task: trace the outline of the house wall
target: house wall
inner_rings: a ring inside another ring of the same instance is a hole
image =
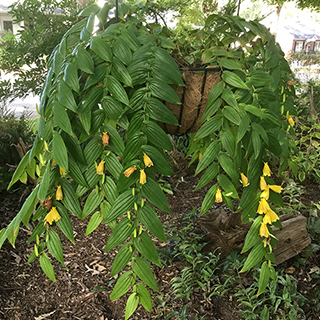
[[[0,31],[3,31],[4,29],[4,21],[13,21],[13,20],[12,16],[5,12],[0,12]],[[17,34],[17,31],[22,28],[20,27],[24,24],[20,23],[21,24],[13,24],[13,34]]]

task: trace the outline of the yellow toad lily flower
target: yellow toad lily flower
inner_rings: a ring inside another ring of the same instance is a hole
[[[263,237],[267,238],[271,235],[269,231],[266,223],[262,223],[260,227],[260,229],[259,233],[261,237]]]
[[[199,161],[200,161],[202,157],[202,153],[199,153],[199,157],[198,155]]]
[[[269,185],[268,187],[273,191],[277,193],[282,193],[280,192],[284,189],[280,186],[276,185]]]
[[[45,219],[46,223],[47,221],[51,226],[53,222],[56,222],[61,219],[61,217],[56,208],[57,207],[52,207],[49,213],[46,215]]]
[[[60,175],[63,176],[66,174],[66,170],[65,170],[61,167],[59,166]]]
[[[56,200],[59,201],[63,199],[63,195],[62,191],[61,186],[57,186],[56,196]]]
[[[249,185],[250,183],[249,184],[248,179],[242,172],[240,176],[241,176],[241,181],[243,185],[243,187],[245,187]]]
[[[269,167],[267,161],[264,165],[263,172],[263,176],[271,176],[271,171]]]
[[[261,175],[260,180],[260,190],[262,191],[266,189],[267,188],[267,184],[263,175],[262,177]]]
[[[140,170],[140,184],[142,185],[146,183],[146,175],[144,171],[144,169]]]
[[[265,215],[263,219],[263,223],[269,224],[273,224],[271,223],[274,222],[278,220],[279,220],[279,218],[277,214],[272,210],[270,209]]]
[[[287,118],[287,119],[290,125],[290,126],[294,126],[295,124],[294,120],[293,119],[289,114]]]
[[[102,140],[104,147],[108,145],[109,143],[109,137],[107,133],[108,132],[104,132],[102,138]]]
[[[123,173],[127,178],[136,170],[136,166],[132,166],[134,167],[131,167],[125,170]]]
[[[153,165],[153,163],[149,156],[144,153],[143,159],[144,161],[145,166],[148,167],[154,166]]]
[[[98,175],[103,175],[104,173],[104,164],[106,162],[102,160],[97,167],[96,171]]]
[[[267,199],[262,198],[264,199],[260,200],[258,208],[257,213],[262,214],[268,212],[270,210],[271,210],[267,201],[265,200]]]
[[[220,189],[218,189],[215,196],[215,202],[217,203],[221,203],[223,201],[222,198],[222,194]]]
[[[267,186],[263,191],[260,196],[261,199],[265,199],[268,200],[269,198],[269,193],[270,195],[269,189],[270,191],[269,186]]]
[[[56,163],[56,162],[53,158],[51,164],[53,167]]]

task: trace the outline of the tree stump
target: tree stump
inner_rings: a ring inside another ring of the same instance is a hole
[[[241,224],[241,214],[234,212],[228,215],[224,209],[218,208],[209,213],[198,218],[197,222],[201,228],[205,233],[204,241],[207,242],[203,250],[206,252],[213,251],[218,249],[222,257],[226,257],[228,255],[234,250],[241,250],[243,246],[247,232],[250,229],[251,223],[245,224]],[[273,250],[276,258],[276,263],[279,264],[293,257],[298,254],[312,242],[308,234],[306,228],[306,219],[304,216],[284,215],[280,217],[282,228],[280,229],[272,227],[274,231],[275,235],[278,240],[278,247]]]

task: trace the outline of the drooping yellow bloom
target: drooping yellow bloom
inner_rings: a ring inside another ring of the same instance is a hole
[[[202,157],[202,153],[199,153],[199,157],[198,155],[199,159],[199,161],[200,161]]]
[[[273,191],[277,193],[281,193],[281,192],[283,188],[281,186],[275,185],[269,185],[269,188]]]
[[[47,221],[51,226],[53,222],[56,222],[61,219],[61,217],[56,208],[57,207],[52,207],[49,213],[46,215],[45,219],[46,223]]]
[[[266,189],[267,188],[267,184],[263,175],[262,177],[261,175],[260,180],[260,190],[262,191]]]
[[[56,200],[59,201],[63,199],[63,195],[62,191],[61,186],[57,186],[56,196]]]
[[[56,162],[53,158],[51,164],[53,167],[56,163]]]
[[[97,170],[96,170],[98,175],[103,175],[104,173],[104,165],[105,161],[102,160],[99,164],[97,168]]]
[[[271,176],[271,171],[269,167],[267,161],[264,165],[263,172],[263,176]]]
[[[218,189],[215,196],[215,202],[217,203],[221,203],[223,201],[222,198],[222,194],[220,189]]]
[[[262,223],[260,229],[259,233],[261,237],[263,237],[267,238],[271,235],[269,231],[266,223]]]
[[[63,176],[66,174],[66,170],[65,170],[61,167],[59,166],[60,175]]]
[[[290,125],[290,126],[294,126],[295,124],[294,120],[293,119],[289,114],[287,118],[287,119]]]
[[[269,190],[270,190],[269,187],[268,185],[265,190],[264,189],[260,196],[261,200],[262,198],[268,200],[269,198],[269,193],[270,195]]]
[[[140,184],[142,184],[142,185],[146,183],[146,175],[144,171],[144,169],[143,169],[141,170],[140,171]]]
[[[242,172],[240,176],[241,176],[241,181],[243,185],[243,187],[245,187],[249,185],[250,183],[249,184],[248,179]]]
[[[266,213],[270,210],[271,210],[267,201],[264,198],[259,201],[259,205],[258,208],[257,213],[261,214]]]
[[[270,209],[265,215],[263,219],[263,223],[269,224],[273,224],[271,223],[274,222],[278,220],[279,220],[279,218],[277,214],[272,210]]]
[[[153,165],[153,163],[149,156],[144,153],[143,159],[144,161],[145,166],[148,167],[154,166]]]
[[[108,145],[109,143],[109,137],[107,133],[108,132],[104,132],[102,138],[102,140],[104,147]]]
[[[123,173],[126,177],[128,177],[136,170],[136,166],[132,166],[134,167],[131,167],[125,170]]]

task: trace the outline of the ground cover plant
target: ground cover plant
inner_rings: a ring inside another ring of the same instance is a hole
[[[80,13],[81,20],[67,32],[48,60],[48,73],[41,96],[39,132],[32,147],[23,158],[13,176],[9,188],[24,175],[38,176],[38,183],[11,224],[0,232],[0,247],[7,238],[11,244],[15,244],[21,222],[27,227],[30,219],[38,222],[30,237],[35,247],[29,258],[29,263],[38,257],[42,269],[51,280],[55,281],[55,273],[48,252],[62,264],[64,260],[61,242],[56,226],[74,244],[74,235],[69,213],[81,219],[91,216],[86,231],[87,236],[102,224],[108,224],[113,231],[106,243],[105,252],[121,246],[114,259],[110,276],[116,276],[129,264],[129,268],[118,278],[110,297],[114,301],[131,290],[126,304],[125,319],[129,318],[141,303],[146,310],[152,311],[151,298],[146,286],[155,291],[159,290],[149,263],[162,266],[150,234],[166,243],[166,237],[154,207],[165,212],[171,213],[165,194],[157,182],[157,175],[169,176],[173,174],[163,151],[172,151],[172,142],[157,122],[179,126],[179,122],[163,103],[180,104],[180,100],[172,85],[185,86],[181,73],[175,60],[183,61],[178,39],[171,38],[172,31],[153,24],[145,23],[140,9],[123,4],[118,8],[120,22],[107,16],[113,5],[107,4],[102,8],[92,4]],[[277,245],[270,225],[281,226],[275,207],[282,206],[281,187],[274,182],[268,161],[272,154],[280,159],[280,171],[285,168],[291,147],[289,135],[294,135],[292,116],[296,113],[292,100],[295,92],[290,84],[290,69],[279,47],[267,29],[257,22],[248,22],[237,17],[209,15],[204,28],[190,33],[189,45],[183,50],[204,68],[217,68],[221,80],[211,88],[205,110],[200,118],[202,127],[191,136],[188,155],[192,156],[191,163],[198,161],[196,175],[206,169],[196,186],[196,190],[212,184],[203,201],[199,215],[203,215],[216,203],[225,202],[232,211],[238,202],[237,212],[241,212],[243,224],[254,221],[248,233],[242,252],[251,250],[241,272],[247,271],[262,261],[257,294],[264,292],[270,279],[276,280],[276,273],[272,264],[275,260],[272,248]],[[96,16],[99,21],[99,31],[94,31]]]

